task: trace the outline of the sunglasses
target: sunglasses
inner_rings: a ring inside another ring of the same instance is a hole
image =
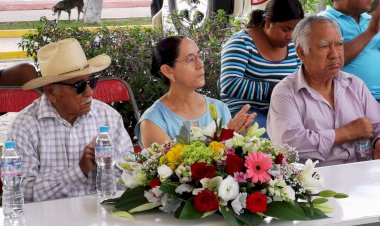
[[[76,88],[76,92],[77,94],[81,94],[86,90],[87,84],[92,88],[90,89],[95,89],[99,78],[99,76],[95,76],[85,81],[78,81],[77,83],[73,84],[64,83],[60,82],[52,83],[55,84],[71,86]]]

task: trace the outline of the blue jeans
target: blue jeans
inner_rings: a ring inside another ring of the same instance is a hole
[[[256,112],[257,115],[256,116],[253,121],[258,123],[260,128],[262,128],[262,127],[266,129],[267,118],[268,110],[259,110],[256,108],[251,106],[250,110],[247,112],[250,114],[254,112]],[[269,139],[267,132],[265,132],[262,136],[263,138],[267,138]],[[235,115],[238,111],[234,112],[231,112],[232,117],[236,116]]]

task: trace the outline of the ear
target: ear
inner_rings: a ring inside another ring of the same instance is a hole
[[[271,23],[271,18],[268,16],[267,15],[264,19],[265,22],[264,27],[267,29],[269,29],[272,22]]]
[[[57,88],[53,87],[54,86],[50,84],[45,86],[44,85],[43,90],[44,94],[46,95],[48,99],[51,103],[55,103],[57,99],[58,95],[57,97]]]
[[[175,74],[174,76],[172,67],[169,66],[165,64],[163,64],[162,66],[161,64],[160,71],[161,73],[170,80],[170,81],[175,82]]]
[[[296,49],[297,56],[299,57],[301,61],[304,61],[306,55],[305,54],[304,50],[298,45]]]

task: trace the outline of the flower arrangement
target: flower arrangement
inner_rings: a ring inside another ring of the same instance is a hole
[[[131,213],[157,208],[164,212],[173,213],[175,217],[182,219],[198,219],[214,213],[220,213],[230,225],[259,225],[265,217],[272,217],[284,220],[301,220],[318,219],[327,217],[324,212],[332,211],[326,204],[328,197],[343,198],[347,195],[329,190],[322,191],[323,183],[322,177],[315,172],[314,168],[317,162],[308,161],[304,164],[297,163],[298,159],[297,151],[288,145],[278,146],[273,145],[270,140],[260,137],[266,131],[255,123],[246,133],[240,134],[230,130],[221,128],[217,121],[218,116],[215,108],[211,104],[210,111],[215,123],[204,129],[191,126],[185,122],[176,140],[164,145],[155,144],[137,154],[134,160],[126,159],[127,163],[119,165],[126,170],[122,175],[122,181],[128,189],[118,198],[106,200],[102,203],[115,205],[114,214],[132,218]]]

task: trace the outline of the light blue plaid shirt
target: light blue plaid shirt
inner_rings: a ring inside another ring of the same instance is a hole
[[[79,166],[79,162],[82,157],[84,149],[97,136],[99,126],[108,124],[110,137],[112,138],[115,148],[115,158],[116,162],[120,161],[121,157],[129,155],[133,152],[133,147],[130,138],[123,125],[122,119],[119,113],[111,107],[106,104],[96,100],[92,100],[92,104],[90,112],[78,118],[72,125],[60,116],[44,94],[29,106],[19,113],[14,122],[8,135],[8,139],[16,141],[16,149],[22,158],[23,166],[23,180],[22,185],[25,201],[38,201],[91,194],[96,192],[95,182],[96,176],[96,167],[89,173],[87,177],[83,174]]]

